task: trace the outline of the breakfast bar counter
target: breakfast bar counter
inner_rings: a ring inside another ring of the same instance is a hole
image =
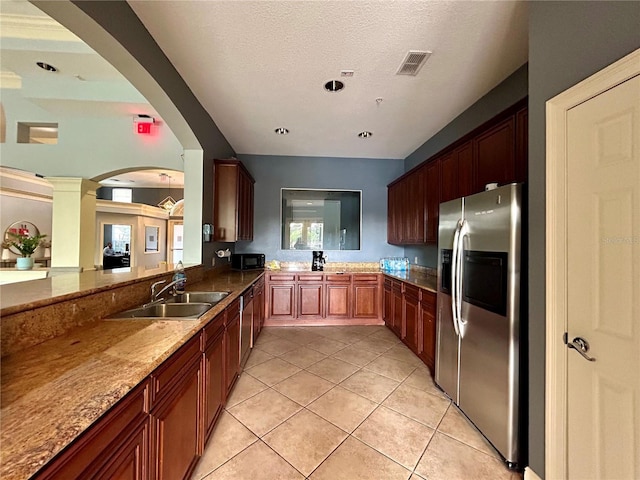
[[[188,341],[262,275],[262,271],[246,272],[227,272],[213,273],[197,283],[189,283],[187,290],[231,292],[228,296],[197,320],[97,320],[73,328],[61,335],[3,357],[2,362],[0,399],[2,419],[0,465],[0,477],[4,480],[22,480],[30,477],[94,423],[182,345]],[[85,280],[89,283],[88,290],[100,289],[95,280]],[[35,303],[42,303],[46,300],[36,296]],[[7,309],[19,309],[20,305],[14,304]],[[62,295],[78,295],[70,290]],[[78,305],[83,300],[77,296]]]

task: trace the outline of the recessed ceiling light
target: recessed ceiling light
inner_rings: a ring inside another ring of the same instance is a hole
[[[325,83],[324,88],[329,92],[337,92],[341,91],[344,87],[344,83],[338,80],[332,80]]]
[[[37,66],[49,72],[55,73],[59,70],[55,67],[51,65],[44,62],[36,62]]]
[[[363,131],[358,134],[358,137],[363,138],[368,138],[372,136],[373,134],[372,132],[368,131]]]
[[[288,129],[283,127],[280,127],[275,129],[275,133],[279,135],[285,135],[289,133],[289,131]]]

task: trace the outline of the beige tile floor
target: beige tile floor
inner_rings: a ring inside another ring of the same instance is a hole
[[[488,443],[433,383],[428,368],[384,326],[345,326],[341,327],[300,327],[264,328],[196,468],[191,480],[268,480],[272,479],[385,480],[522,479],[521,475],[508,471]]]

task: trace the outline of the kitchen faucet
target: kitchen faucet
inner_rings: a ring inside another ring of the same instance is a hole
[[[161,280],[156,282],[151,285],[151,295],[150,304],[161,300],[163,300],[159,297],[169,289],[173,287],[173,293],[175,296],[175,287],[177,283],[185,281],[181,278],[174,280],[162,288],[159,292],[155,292],[156,287],[162,284],[166,283],[166,280]]]

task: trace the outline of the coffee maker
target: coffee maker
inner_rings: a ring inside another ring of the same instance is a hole
[[[312,265],[312,271],[321,271],[323,270],[323,266],[325,262],[325,259],[323,255],[323,251],[313,251],[312,254],[313,254]]]

